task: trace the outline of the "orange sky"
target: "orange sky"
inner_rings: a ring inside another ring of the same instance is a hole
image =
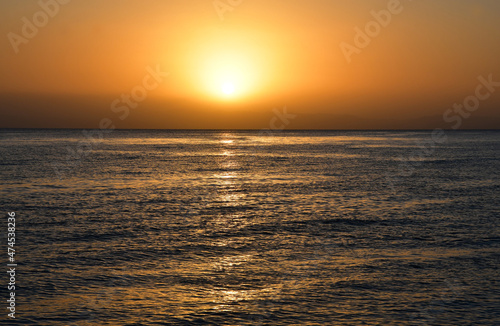
[[[445,112],[474,93],[479,84],[478,76],[500,81],[500,15],[500,3],[494,0],[344,1],[318,0],[278,0],[270,2],[261,0],[219,1],[218,11],[211,0],[172,1],[168,0],[71,0],[48,0],[30,1],[5,0],[0,3],[1,34],[0,61],[0,127],[17,127],[98,128],[102,118],[109,118],[120,128],[266,128],[274,108],[286,107],[297,116],[287,129],[416,128],[450,127],[442,117]],[[500,87],[465,119],[464,127],[494,128],[500,120]],[[126,105],[122,96],[130,96],[134,89],[141,100]],[[355,40],[357,33],[369,26],[368,35]],[[150,88],[144,93],[137,89],[145,83]],[[151,70],[161,71],[161,78],[150,75]],[[374,12],[385,21],[375,22]],[[343,52],[361,44],[348,55]]]

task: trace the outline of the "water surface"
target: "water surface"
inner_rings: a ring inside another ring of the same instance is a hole
[[[280,132],[271,137],[248,131],[114,131],[100,139],[88,140],[80,130],[3,130],[0,134],[2,193],[0,201],[4,210],[17,212],[18,324],[28,325],[458,325],[500,325],[499,247],[500,132],[446,132],[447,140],[441,143],[432,142],[431,132]]]

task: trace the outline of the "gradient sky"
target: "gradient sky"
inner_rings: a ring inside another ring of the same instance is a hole
[[[0,127],[97,128],[103,118],[111,119],[118,128],[267,128],[276,108],[286,108],[297,117],[285,127],[292,129],[420,128],[451,127],[452,123],[443,120],[443,113],[475,92],[480,75],[500,82],[500,2],[496,0],[401,0],[401,13],[392,15],[390,23],[372,38],[370,44],[346,60],[340,44],[355,44],[356,27],[363,29],[373,18],[371,11],[387,10],[389,1],[369,0],[334,1],[328,0],[244,0],[221,18],[210,0],[173,1],[169,0],[73,0],[59,7],[58,12],[29,37],[23,36],[24,16],[30,23],[41,9],[40,1],[0,0],[0,7],[0,116]],[[147,92],[147,97],[125,116],[111,110],[112,103],[143,83],[148,67],[169,73],[160,84]],[[500,119],[500,88],[463,120],[463,128],[498,128]],[[26,40],[17,45],[18,54],[12,44],[13,33]],[[42,3],[52,3],[56,0],[41,0]]]

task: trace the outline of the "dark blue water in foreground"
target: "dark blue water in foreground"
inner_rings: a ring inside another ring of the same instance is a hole
[[[17,307],[15,324],[6,318],[7,310],[3,307],[0,323],[26,325],[500,325],[500,208],[500,132],[446,132],[446,140],[432,141],[431,132],[281,132],[273,136],[241,131],[115,131],[100,139],[89,140],[79,131],[22,131],[4,130],[0,133],[1,205],[5,220],[7,211],[16,212]],[[2,247],[6,264],[6,223],[2,223]],[[3,271],[2,298],[7,299],[7,277]]]

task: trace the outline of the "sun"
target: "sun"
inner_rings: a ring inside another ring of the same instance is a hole
[[[222,93],[226,96],[230,96],[234,95],[236,88],[235,90],[235,85],[231,82],[226,82],[222,85],[221,89]]]
[[[215,102],[221,102],[242,103],[268,91],[268,86],[274,81],[274,53],[271,53],[267,46],[268,42],[265,35],[243,30],[232,31],[224,29],[214,29],[192,37],[185,50],[186,56],[179,59],[185,68],[186,94]]]

